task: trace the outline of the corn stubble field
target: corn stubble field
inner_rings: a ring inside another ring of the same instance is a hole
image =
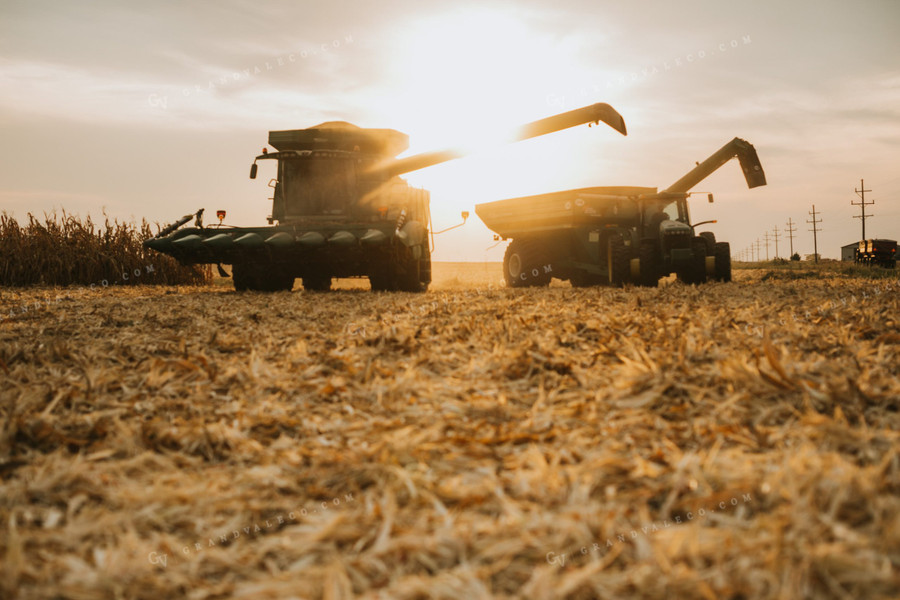
[[[372,293],[358,288],[326,293],[235,294],[227,287],[124,287],[74,291],[63,300],[5,319],[0,330],[0,549],[3,595],[24,598],[488,598],[892,598],[900,588],[900,385],[897,278],[876,280],[833,273],[816,279],[756,270],[736,270],[734,283],[695,287],[667,281],[658,289],[502,288],[499,265],[436,265],[436,282],[428,294]],[[53,289],[2,290],[3,313],[59,292]]]

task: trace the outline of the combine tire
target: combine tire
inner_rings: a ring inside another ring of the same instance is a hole
[[[625,245],[623,237],[618,234],[613,234],[608,241],[607,253],[608,263],[609,283],[613,285],[620,286],[624,284],[628,281],[630,272],[630,259],[628,249]]]
[[[655,245],[656,244],[645,242],[641,244],[639,251],[640,271],[639,285],[646,287],[657,287],[659,282],[660,273],[659,272],[659,254]]]
[[[430,259],[410,259],[398,271],[396,275],[396,289],[400,291],[419,293],[427,292],[428,284],[427,275],[430,265]],[[425,264],[427,260],[429,264]]]
[[[369,277],[372,291],[401,291],[417,293],[422,293],[426,291],[430,282],[430,253],[426,252],[419,259],[415,258],[411,253],[399,262],[384,260]]]
[[[394,291],[395,288],[391,277],[385,268],[381,268],[377,272],[370,275],[369,278],[372,291]]]
[[[232,268],[232,276],[234,288],[238,292],[242,292],[250,290],[253,283],[252,281],[254,273],[249,269],[247,265],[239,264],[234,264]]]
[[[514,239],[507,248],[504,258],[504,277],[508,286],[513,288],[528,287],[540,287],[549,285],[552,278],[549,261],[543,260],[544,255],[539,244],[532,240]]]
[[[291,291],[294,283],[294,277],[283,272],[280,268],[270,265],[247,263],[233,264],[232,275],[235,290],[239,292],[250,291],[274,292],[279,291]]]
[[[730,249],[730,244],[726,242],[720,242],[715,244],[715,280],[722,282],[728,282],[732,281],[732,273]]]
[[[303,277],[302,280],[303,287],[305,291],[330,291],[332,283],[332,277],[325,275],[319,275],[317,276]]]

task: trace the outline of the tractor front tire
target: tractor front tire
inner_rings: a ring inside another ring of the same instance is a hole
[[[722,282],[728,282],[732,281],[732,270],[730,248],[729,242],[718,242],[715,246],[715,280]]]
[[[700,237],[695,237],[691,242],[692,256],[690,264],[682,271],[678,273],[678,279],[686,284],[692,284],[699,285],[705,282],[707,278],[706,269],[707,241]]]
[[[640,245],[639,253],[640,275],[639,284],[644,287],[658,287],[660,275],[659,270],[659,254],[655,244],[651,242],[645,242]]]
[[[628,250],[624,242],[624,238],[620,234],[615,234],[609,237],[607,250],[609,281],[610,285],[619,286],[623,285],[628,281],[630,273],[630,258]]]

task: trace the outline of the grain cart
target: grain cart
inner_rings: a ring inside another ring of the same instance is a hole
[[[855,262],[869,266],[880,266],[886,268],[895,268],[896,264],[897,241],[886,239],[871,239],[860,241],[855,254]]]
[[[334,277],[368,277],[373,290],[425,291],[431,280],[431,252],[433,245],[429,206],[429,192],[412,187],[398,176],[464,156],[461,151],[451,150],[423,153],[404,158],[395,158],[408,147],[408,136],[392,129],[364,129],[345,122],[330,122],[306,129],[269,132],[268,142],[276,151],[263,150],[251,166],[250,177],[256,178],[258,161],[276,160],[277,168],[269,227],[227,227],[221,224],[225,211],[219,211],[220,223],[203,227],[202,212],[186,215],[143,244],[147,247],[172,256],[184,264],[216,264],[226,277],[222,264],[231,264],[235,289],[266,291],[291,290],[296,278],[301,278],[305,290],[328,290]],[[583,124],[604,122],[625,135],[624,119],[609,105],[599,103],[525,124],[510,141],[520,141]],[[181,228],[193,218],[194,227]]]
[[[504,258],[504,277],[510,287],[545,286],[554,277],[570,281],[575,286],[632,283],[655,287],[661,277],[674,273],[686,283],[702,283],[709,277],[722,281],[731,281],[730,245],[726,242],[717,242],[712,232],[695,233],[694,228],[704,223],[691,224],[688,207],[689,190],[730,160],[737,156],[749,188],[766,185],[765,176],[753,145],[736,137],[662,192],[650,187],[591,187],[497,201],[476,205],[476,212],[486,225],[503,239],[511,239]]]

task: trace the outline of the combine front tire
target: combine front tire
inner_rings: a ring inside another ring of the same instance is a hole
[[[233,264],[232,273],[233,282],[236,291],[261,291],[265,292],[286,291],[291,291],[294,283],[294,277],[286,273],[278,267],[271,265],[246,263]]]
[[[715,280],[722,282],[728,282],[732,281],[732,271],[730,249],[730,244],[727,242],[718,242],[715,246]]]
[[[513,288],[524,287],[538,287],[547,286],[552,278],[552,267],[546,260],[542,260],[543,254],[539,243],[531,240],[514,239],[507,248],[504,258],[504,277],[508,286]]]
[[[330,276],[324,275],[304,277],[302,279],[303,287],[305,291],[328,291],[331,289],[332,279]]]
[[[429,284],[430,264],[430,258],[428,259],[413,259],[409,260],[398,270],[396,278],[396,289],[400,291],[419,293],[426,292]]]
[[[372,291],[401,291],[419,293],[427,291],[431,276],[431,269],[430,254],[426,248],[418,251],[413,249],[403,254],[402,258],[393,257],[384,259],[369,276]]]

